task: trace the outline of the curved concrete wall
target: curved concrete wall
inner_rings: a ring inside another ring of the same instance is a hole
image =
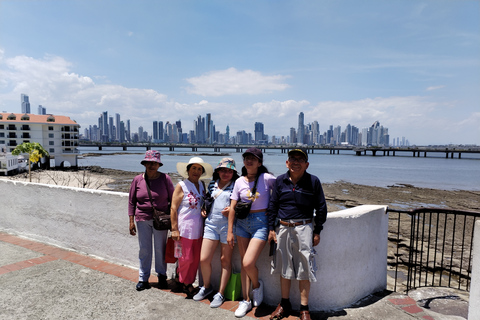
[[[138,266],[138,245],[136,237],[129,236],[127,210],[128,194],[122,193],[55,186],[6,180],[0,180],[0,230],[92,255],[114,262],[130,266]],[[310,295],[310,310],[337,310],[348,306],[370,294],[386,288],[388,215],[385,206],[361,206],[355,208],[329,213],[321,235],[321,243],[316,247],[317,283],[312,283]],[[267,304],[276,305],[280,299],[280,285],[278,276],[269,274],[271,259],[267,244],[258,261],[260,277],[265,283],[264,300]],[[292,285],[291,298],[294,308],[299,308],[299,297],[298,284],[294,281]],[[219,247],[214,257],[213,274],[220,275],[219,254]],[[238,250],[234,250],[234,270],[240,271],[240,261]],[[212,280],[214,287],[218,285],[218,278]],[[173,272],[173,264],[168,271]]]

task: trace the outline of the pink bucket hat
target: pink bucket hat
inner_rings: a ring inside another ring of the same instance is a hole
[[[147,162],[156,162],[160,164],[161,167],[163,164],[161,161],[161,155],[159,151],[153,150],[147,150],[145,154],[145,158],[141,161],[141,164],[144,165],[146,161]]]

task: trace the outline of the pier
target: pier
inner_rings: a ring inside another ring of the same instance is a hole
[[[301,146],[309,153],[327,151],[331,154],[352,154],[358,156],[364,156],[368,155],[375,156],[394,156],[405,153],[410,154],[414,157],[427,157],[427,154],[444,154],[446,158],[454,158],[461,159],[462,154],[480,154],[480,147],[383,147],[370,147],[348,146],[324,146]],[[101,151],[105,148],[117,148],[120,150],[126,151],[132,148],[145,148],[145,150],[155,149],[160,151],[163,150],[173,151],[180,150],[187,150],[193,152],[212,152],[218,152],[227,151],[240,153],[251,147],[256,147],[265,152],[269,150],[281,150],[282,153],[288,153],[289,150],[297,148],[299,146],[273,145],[227,144],[192,144],[170,143],[130,143],[126,144],[114,143],[102,143],[80,142],[78,147],[83,147],[96,148]]]

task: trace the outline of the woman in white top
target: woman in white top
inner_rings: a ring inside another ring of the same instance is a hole
[[[209,164],[203,162],[202,158],[194,157],[187,163],[177,163],[177,172],[186,178],[184,181],[179,182],[176,186],[172,197],[171,210],[171,220],[172,226],[171,231],[173,240],[181,242],[182,248],[182,255],[178,260],[178,266],[179,282],[183,284],[183,291],[187,294],[187,298],[192,298],[194,289],[192,284],[195,280],[200,258],[203,230],[203,219],[201,211],[205,189],[203,183],[199,178],[211,176],[212,168]]]
[[[268,173],[268,169],[263,165],[263,156],[262,151],[254,147],[246,150],[243,155],[244,163],[242,170],[242,177],[236,180],[234,188],[231,197],[231,202],[229,215],[227,243],[233,248],[234,244],[234,236],[233,231],[235,223],[236,230],[235,232],[242,262],[241,272],[243,300],[235,312],[235,317],[244,317],[252,308],[252,302],[250,298],[253,300],[253,306],[259,306],[263,300],[263,282],[259,279],[256,262],[267,241],[268,235],[268,222],[266,211],[275,179],[274,176]],[[235,219],[235,207],[238,201],[253,202],[248,216],[244,219]],[[258,179],[255,194],[252,194],[256,178]],[[250,286],[252,286],[252,298],[250,295]]]

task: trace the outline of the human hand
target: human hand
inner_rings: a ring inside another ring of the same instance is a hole
[[[177,230],[174,231],[173,229],[171,232],[171,236],[174,241],[179,241],[180,239],[179,231]]]
[[[313,246],[317,246],[320,242],[320,235],[318,234],[314,234],[313,237]]]
[[[227,237],[227,242],[229,246],[233,249],[234,245],[234,237],[233,232],[228,232]]]
[[[221,212],[223,216],[228,217],[229,213],[230,207],[225,207]]]
[[[203,218],[207,218],[208,214],[205,209],[202,208],[201,213],[201,214]]]
[[[129,225],[129,229],[130,235],[135,236],[136,234],[136,227],[134,222],[130,222]]]
[[[273,240],[276,244],[277,242],[276,234],[275,230],[270,230],[269,233],[267,242],[269,243]]]

